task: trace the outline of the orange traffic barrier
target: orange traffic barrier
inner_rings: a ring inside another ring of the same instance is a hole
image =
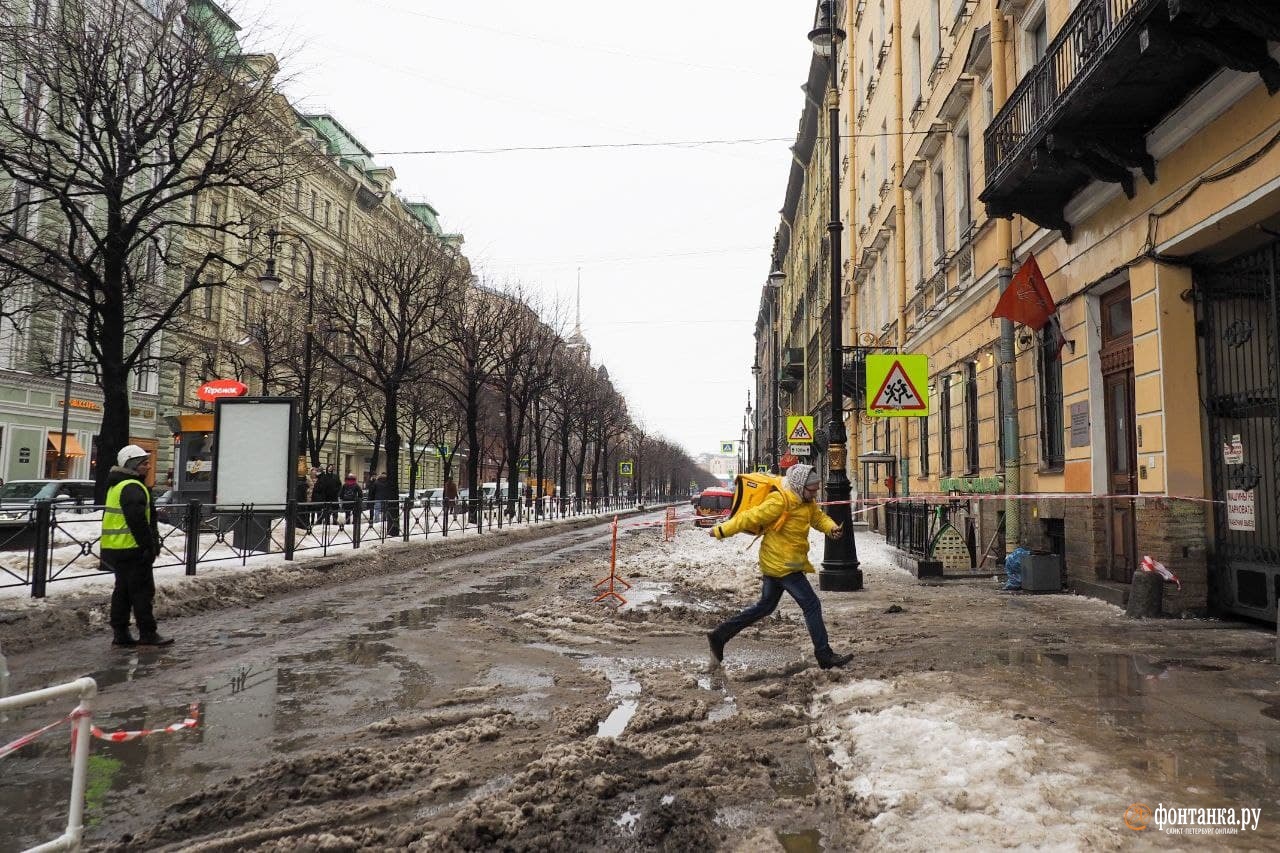
[[[625,598],[616,591],[616,584],[620,584],[627,589],[631,588],[630,584],[616,575],[616,554],[618,523],[617,516],[615,516],[612,525],[612,542],[610,564],[610,572],[608,576],[594,584],[596,590],[608,582],[608,588],[595,597],[594,601],[599,602],[609,598],[613,598],[623,605],[627,603]]]
[[[676,530],[676,511],[674,507],[667,507],[664,524],[664,541],[669,541],[673,540]]]

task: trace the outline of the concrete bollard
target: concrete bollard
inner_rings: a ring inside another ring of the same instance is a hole
[[[1126,616],[1130,618],[1156,618],[1162,615],[1163,579],[1158,573],[1139,570],[1134,573],[1126,607]]]

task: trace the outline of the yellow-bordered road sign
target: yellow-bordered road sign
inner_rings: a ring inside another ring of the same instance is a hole
[[[619,461],[619,473],[621,477],[633,477],[633,461]]]
[[[736,443],[733,441],[721,441],[721,454],[734,454],[736,451]]]
[[[871,417],[917,417],[930,415],[928,391],[928,356],[921,354],[869,354],[866,358],[866,412]]]
[[[786,424],[787,428],[786,444],[813,444],[814,428],[814,420],[813,416],[788,415]]]

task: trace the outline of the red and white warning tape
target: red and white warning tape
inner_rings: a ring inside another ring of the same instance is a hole
[[[161,728],[124,731],[107,732],[95,725],[90,730],[93,737],[110,742],[123,742],[158,733],[171,733],[195,727],[199,720],[199,703],[192,703],[189,708],[189,716],[182,721]],[[90,716],[89,712],[77,709],[64,717],[39,729],[22,736],[0,747],[0,759],[29,744],[45,734],[67,723],[72,723],[72,745],[74,750],[76,730],[73,723],[86,716]]]
[[[195,727],[199,720],[199,703],[192,703],[189,708],[189,716],[179,723],[171,724],[162,728],[127,731],[105,732],[98,726],[93,726],[90,731],[94,737],[111,742],[125,742],[149,735],[160,733],[172,733],[186,729]]]

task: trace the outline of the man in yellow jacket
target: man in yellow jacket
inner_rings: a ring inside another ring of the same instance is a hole
[[[812,526],[834,540],[844,534],[843,529],[816,505],[820,477],[812,466],[797,463],[786,472],[783,488],[774,491],[759,506],[731,518],[710,531],[712,537],[722,539],[740,532],[764,531],[759,556],[763,584],[760,600],[707,634],[711,653],[716,664],[722,661],[724,647],[729,640],[747,627],[774,612],[784,591],[790,594],[802,610],[819,665],[824,669],[843,666],[853,659],[851,654],[837,655],[830,647],[819,600],[805,574],[815,571],[808,558],[808,531]]]

